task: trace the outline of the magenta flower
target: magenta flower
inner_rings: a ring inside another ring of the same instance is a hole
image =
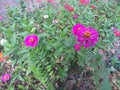
[[[98,34],[97,30],[96,30],[91,27],[89,27],[87,28],[83,30],[84,29],[80,30],[81,31],[77,34],[79,34],[77,38],[77,40],[80,44],[84,46],[84,48],[88,48],[92,46],[95,46],[98,41],[99,36],[99,32]]]
[[[33,34],[26,36],[25,40],[24,41],[25,44],[28,48],[29,46],[33,48],[38,45],[39,39],[37,35]]]
[[[77,13],[76,15],[75,13],[73,16],[74,19],[77,19],[78,17]]]
[[[3,82],[8,82],[6,81],[10,80],[11,77],[10,74],[6,73],[2,75],[1,80]]]
[[[2,21],[3,17],[1,15],[0,17],[0,21]]]
[[[46,0],[50,3],[53,3],[53,0]]]
[[[75,50],[78,51],[80,50],[81,44],[75,44],[74,47]]]
[[[80,4],[84,5],[88,5],[90,2],[90,0],[79,0],[80,2]]]
[[[85,30],[85,26],[79,23],[75,25],[72,27],[72,34],[76,36],[81,32],[82,29],[84,31]]]

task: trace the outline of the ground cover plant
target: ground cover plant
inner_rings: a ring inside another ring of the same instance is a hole
[[[38,7],[33,6],[35,10],[26,10],[27,6],[23,0],[19,0],[20,5],[16,8],[9,8],[7,15],[8,19],[3,19],[3,16],[0,16],[0,39],[1,37],[0,44],[0,73],[1,77],[0,86],[1,90],[119,90],[120,84],[120,73],[119,75],[120,67],[120,53],[119,49],[120,43],[119,39],[120,35],[120,10],[119,1],[111,0],[60,0],[58,5],[54,0],[47,0],[47,2],[42,4]],[[41,0],[36,0],[36,2],[41,3]]]

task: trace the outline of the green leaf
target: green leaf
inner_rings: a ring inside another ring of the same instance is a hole
[[[102,88],[102,90],[112,90],[109,79],[108,78],[108,74],[107,76],[106,72],[102,73],[102,75],[103,81],[101,86]]]
[[[29,75],[30,74],[32,70],[31,65],[29,65],[26,72],[26,75]]]
[[[53,87],[52,83],[48,82],[47,84],[47,88],[50,90],[55,90],[54,85]]]
[[[24,80],[20,74],[18,77],[19,80],[24,81]]]
[[[16,22],[14,22],[11,27],[11,30],[14,31],[15,31]]]
[[[67,74],[64,70],[64,69],[59,66],[58,67],[58,76],[56,77],[64,79],[67,75]]]
[[[16,43],[16,38],[17,38],[15,33],[14,32],[11,38],[11,43],[13,47],[17,42]]]

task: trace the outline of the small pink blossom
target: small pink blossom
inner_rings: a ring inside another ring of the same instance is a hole
[[[29,46],[33,48],[38,45],[39,39],[37,35],[33,34],[26,36],[25,40],[24,41],[25,44],[28,48]]]
[[[74,10],[74,8],[72,6],[68,5],[64,5],[64,8],[70,12],[73,12]]]
[[[78,17],[77,13],[76,15],[75,13],[73,16],[74,19],[77,19]]]
[[[36,2],[41,2],[41,0],[36,0]]]
[[[70,5],[64,5],[64,8],[67,9],[71,7]]]
[[[114,31],[118,29],[116,27],[112,27],[112,28],[110,29]]]
[[[1,15],[0,17],[0,21],[2,21],[3,17]]]
[[[115,53],[115,49],[111,49],[111,51],[110,49],[111,53]]]
[[[116,43],[114,43],[115,48],[116,47],[119,47],[120,45],[120,44]]]
[[[80,2],[80,4],[84,5],[88,5],[90,2],[90,0],[79,0]]]
[[[10,74],[6,73],[2,75],[1,80],[3,82],[8,82],[6,81],[10,80],[11,77]]]
[[[118,59],[120,59],[120,55],[118,55]]]
[[[120,37],[120,30],[115,30],[114,33],[116,37]]]
[[[104,50],[100,50],[98,51],[100,55],[103,55],[104,54]]]
[[[75,44],[74,47],[75,50],[78,51],[80,50],[81,44]]]
[[[53,3],[53,0],[46,0],[50,3]]]
[[[74,8],[73,7],[69,7],[68,10],[69,12],[73,12],[74,10]]]
[[[94,5],[91,6],[92,9],[96,9],[96,6]]]
[[[57,24],[59,22],[57,20],[53,20],[52,22],[53,24]]]

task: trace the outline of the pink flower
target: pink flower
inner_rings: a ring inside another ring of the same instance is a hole
[[[85,30],[86,27],[83,25],[79,23],[75,25],[72,27],[72,34],[76,36],[82,31],[80,30]]]
[[[66,9],[70,8],[70,5],[64,5],[65,10]]]
[[[118,48],[120,45],[120,44],[116,43],[114,43],[114,46]]]
[[[59,22],[57,20],[53,20],[52,22],[53,24],[57,24]]]
[[[116,37],[120,37],[120,31],[119,30],[115,30],[117,31],[114,31],[114,33]]]
[[[46,0],[50,3],[53,3],[53,0]]]
[[[99,35],[100,34],[96,31],[98,30],[96,30],[91,27],[89,27],[85,29],[81,29],[78,33],[77,41],[85,47],[83,48],[90,48],[91,46],[95,46],[98,41]]]
[[[64,5],[64,8],[70,12],[73,12],[74,10],[74,8],[72,6],[68,5]]]
[[[114,31],[118,29],[115,27],[111,27],[111,31],[112,30]]]
[[[120,59],[120,55],[119,54],[118,59]]]
[[[74,10],[74,8],[73,7],[69,7],[68,10],[69,12],[73,12]]]
[[[0,21],[2,21],[3,17],[1,15],[0,17]]]
[[[113,30],[114,34],[116,37],[120,37],[120,29],[119,31],[116,27],[112,27],[111,30]]]
[[[115,53],[115,49],[111,49],[111,51],[110,49],[111,53],[115,54],[113,53]]]
[[[78,51],[80,50],[81,44],[75,44],[74,47],[75,50]]]
[[[6,82],[11,78],[10,74],[6,73],[2,75],[1,80],[2,82]]]
[[[79,0],[80,2],[80,4],[84,5],[88,5],[90,2],[90,0]]]
[[[38,45],[39,39],[37,35],[33,34],[26,36],[25,40],[24,41],[25,45],[28,47],[29,46],[33,48]]]
[[[73,16],[74,19],[77,19],[78,17],[77,13],[76,15],[75,13]]]
[[[100,50],[98,51],[100,55],[103,55],[104,54],[104,50]]]
[[[36,0],[36,2],[41,2],[41,0]]]
[[[94,5],[91,6],[92,9],[96,9],[96,6]]]

